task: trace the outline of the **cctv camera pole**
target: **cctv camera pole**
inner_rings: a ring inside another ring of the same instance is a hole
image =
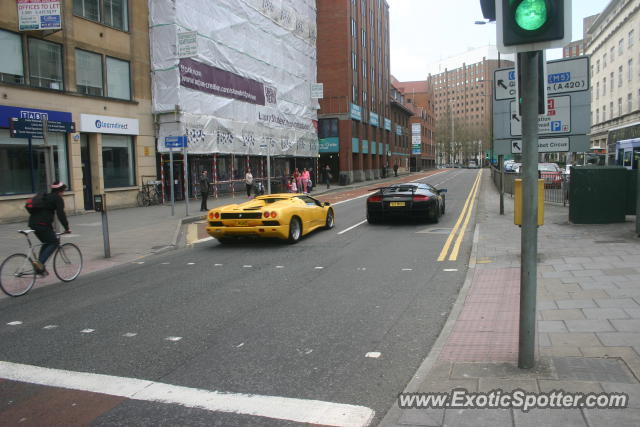
[[[522,80],[519,84],[521,91],[521,100],[516,98],[516,102],[521,102],[520,106],[522,121],[522,148],[524,173],[523,178],[523,195],[521,241],[521,268],[520,301],[519,342],[518,367],[525,369],[533,368],[535,361],[536,290],[537,286],[537,214],[538,196],[537,188],[538,151],[537,147],[539,86],[541,78],[539,74],[539,61],[543,60],[542,50],[518,53],[518,61],[522,71],[521,75]]]

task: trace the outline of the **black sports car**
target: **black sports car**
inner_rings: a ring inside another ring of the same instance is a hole
[[[371,224],[377,223],[385,219],[398,218],[424,220],[428,220],[437,223],[440,217],[445,211],[445,197],[446,189],[437,189],[429,184],[419,183],[407,183],[405,184],[397,184],[387,187],[378,188],[376,192],[367,198],[367,221]]]

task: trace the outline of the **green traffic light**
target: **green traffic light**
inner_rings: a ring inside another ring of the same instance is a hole
[[[545,0],[523,0],[516,9],[515,16],[515,20],[519,27],[525,30],[532,31],[537,30],[545,24],[549,18]]]

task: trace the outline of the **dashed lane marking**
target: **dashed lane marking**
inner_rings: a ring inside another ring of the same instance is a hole
[[[456,272],[459,270],[457,269],[445,269],[442,271],[447,272]]]
[[[134,337],[138,334],[137,333],[129,332],[122,335],[124,337]]]
[[[370,425],[375,414],[373,410],[366,407],[322,401],[238,393],[230,393],[191,388],[139,379],[53,369],[0,361],[0,378],[16,381],[55,387],[99,393],[122,397],[128,399],[181,405],[190,408],[263,417],[311,424],[353,427]]]
[[[276,265],[275,268],[280,269],[284,268],[284,266],[280,265]]]
[[[366,218],[365,220],[362,221],[348,228],[337,233],[339,235],[343,234],[363,224],[367,222]]]
[[[319,270],[324,269],[325,268],[321,266],[317,266],[313,268]]]
[[[243,268],[251,268],[254,266],[250,265],[243,265]]]
[[[88,334],[91,333],[92,333],[96,330],[94,329],[84,329],[79,332],[83,333]]]
[[[182,337],[172,336],[168,336],[170,337],[166,337],[165,340],[175,342],[179,341],[183,338]]]
[[[196,264],[192,262],[188,262],[190,263],[187,263],[187,265],[194,265]]]
[[[43,329],[48,330],[58,328],[58,325],[50,324],[52,325],[47,325],[43,327]]]
[[[413,271],[413,269],[411,268],[403,268],[402,271]]]
[[[11,321],[13,322],[8,322],[7,325],[12,326],[22,325],[24,323],[21,321]]]
[[[365,354],[365,357],[370,358],[378,358],[382,355],[381,354],[380,352],[369,352]]]

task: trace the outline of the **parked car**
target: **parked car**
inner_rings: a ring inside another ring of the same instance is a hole
[[[276,238],[286,240],[290,243],[297,243],[302,236],[320,228],[329,229],[334,227],[334,212],[329,202],[323,203],[312,197],[302,194],[283,193],[260,196],[241,204],[231,204],[211,209],[208,214],[208,226],[206,230],[209,235],[215,238],[221,243],[228,243],[239,237]]]
[[[538,169],[539,177],[544,180],[544,184],[545,188],[559,188],[562,186],[563,178],[563,173],[559,166],[555,163],[538,163]]]
[[[445,197],[446,189],[437,189],[429,184],[420,183],[398,184],[387,187],[378,188],[376,192],[366,200],[367,220],[371,225],[386,219],[407,219],[428,220],[437,223],[445,211]]]

